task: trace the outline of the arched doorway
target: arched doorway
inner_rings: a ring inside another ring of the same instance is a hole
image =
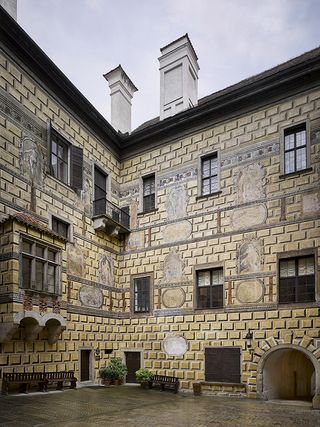
[[[283,348],[271,353],[264,364],[263,377],[263,394],[268,399],[304,400],[311,401],[315,393],[315,372],[314,365],[304,353],[296,349],[288,348]]]

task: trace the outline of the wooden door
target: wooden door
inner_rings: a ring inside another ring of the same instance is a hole
[[[81,350],[81,354],[80,361],[81,365],[80,374],[80,381],[89,381],[90,379],[90,356],[91,350]]]
[[[137,383],[135,373],[141,367],[140,360],[140,352],[125,352],[126,362],[126,364],[128,371],[126,378],[126,382],[129,383]]]

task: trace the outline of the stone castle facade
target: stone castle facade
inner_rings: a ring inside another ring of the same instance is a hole
[[[115,356],[158,373],[180,377],[181,389],[192,389],[193,382],[202,382],[203,389],[218,394],[234,394],[263,398],[309,398],[315,407],[320,407],[319,228],[320,196],[319,186],[320,126],[320,50],[316,49],[275,68],[201,100],[193,107],[146,124],[131,133],[118,133],[95,110],[15,22],[2,10],[0,114],[1,118],[0,223],[0,372],[25,372],[73,370],[80,381],[99,381],[98,372]],[[182,39],[193,52],[189,37]]]

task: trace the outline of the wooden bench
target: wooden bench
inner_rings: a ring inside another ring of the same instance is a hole
[[[179,379],[176,377],[160,375],[154,375],[152,381],[152,387],[155,386],[159,386],[162,391],[166,389],[173,390],[175,394],[176,393],[178,392],[179,388]]]
[[[38,384],[38,391],[48,391],[48,383],[57,383],[57,390],[63,390],[63,382],[70,382],[70,388],[76,388],[77,379],[74,375],[74,371],[62,371],[60,372],[53,372],[19,373],[3,373],[2,390],[2,394],[8,394],[9,388],[9,384],[20,384],[20,392],[28,393],[30,385],[34,384]]]
[[[9,384],[20,384],[20,392],[28,393],[29,387],[32,384],[38,384],[38,391],[45,391],[47,382],[46,378],[44,373],[36,372],[34,373],[4,373],[2,383],[2,394],[8,394],[9,388]]]
[[[48,384],[51,383],[57,383],[57,390],[62,390],[63,388],[63,383],[66,382],[70,382],[70,388],[72,389],[76,388],[77,379],[74,375],[74,371],[63,371],[59,372],[48,372],[44,374],[46,379],[45,390],[46,392],[48,389]]]

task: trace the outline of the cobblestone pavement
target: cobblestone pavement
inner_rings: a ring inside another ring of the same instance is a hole
[[[267,427],[272,426],[291,427],[300,426],[309,427],[320,426],[320,411],[312,410],[309,406],[299,405],[280,404],[242,398],[227,398],[208,396],[195,397],[190,393],[179,392],[176,396],[170,392],[163,392],[156,390],[143,390],[139,387],[125,386],[115,386],[110,388],[98,387],[89,387],[59,392],[37,393],[27,395],[5,396],[0,397],[0,426],[18,426],[79,427],[103,426],[108,427],[193,427],[221,426],[228,427],[242,426],[249,427]]]

